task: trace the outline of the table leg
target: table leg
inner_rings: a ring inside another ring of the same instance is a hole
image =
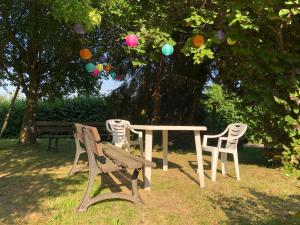
[[[196,150],[197,154],[197,159],[198,167],[197,172],[199,175],[200,187],[203,188],[204,188],[205,184],[204,183],[204,175],[203,162],[202,153],[201,142],[200,131],[194,131],[195,141]]]
[[[152,144],[153,134],[152,130],[146,130],[145,133],[145,159],[151,161],[152,161]],[[145,167],[144,180],[144,189],[146,190],[150,190],[151,188],[151,167]]]
[[[125,129],[125,133],[126,139],[125,143],[126,147],[125,149],[126,151],[130,151],[130,129]]]
[[[168,170],[168,132],[167,130],[163,130],[162,132],[163,140],[163,170],[166,171]]]

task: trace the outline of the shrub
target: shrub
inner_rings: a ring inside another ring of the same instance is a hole
[[[75,97],[77,98],[63,99],[58,99],[49,101],[45,100],[40,101],[38,104],[37,120],[54,121],[80,121],[84,122],[87,121],[102,122],[111,117],[110,110],[106,106],[104,98],[100,97]],[[4,137],[18,137],[19,131],[21,127],[22,123],[25,106],[25,100],[17,100],[13,108],[11,117],[9,121],[7,129],[4,134]],[[1,125],[8,110],[9,102],[8,100],[2,100],[0,103],[0,117]]]

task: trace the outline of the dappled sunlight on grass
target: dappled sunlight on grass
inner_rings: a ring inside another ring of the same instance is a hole
[[[229,157],[227,168],[227,176],[223,176],[218,171],[216,184],[210,181],[210,154],[204,155],[205,178],[206,188],[200,189],[198,176],[196,172],[197,165],[195,152],[190,149],[182,149],[183,155],[171,147],[169,155],[169,168],[167,172],[162,171],[162,151],[153,151],[153,159],[157,164],[157,168],[153,169],[152,184],[152,191],[139,190],[145,204],[136,205],[126,201],[116,200],[101,202],[90,207],[86,212],[76,213],[76,209],[84,193],[87,184],[88,172],[83,172],[70,177],[68,173],[71,167],[74,155],[74,145],[72,140],[63,140],[59,145],[59,153],[47,152],[47,140],[39,141],[39,145],[33,146],[19,146],[15,144],[17,140],[0,140],[0,223],[9,224],[109,224],[177,224],[298,224],[300,217],[296,217],[300,208],[299,187],[299,181],[293,178],[287,178],[277,169],[265,168],[262,160],[260,149],[240,149],[240,160],[241,182],[236,181],[233,163]],[[97,178],[92,191],[92,195],[120,190],[129,191],[128,185],[118,173],[112,173]],[[86,162],[86,157],[83,157],[81,163]]]

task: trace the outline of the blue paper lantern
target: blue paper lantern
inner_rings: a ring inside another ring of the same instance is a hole
[[[165,44],[162,48],[162,54],[166,56],[167,56],[171,55],[174,51],[174,50],[173,46],[169,44]]]
[[[85,69],[89,72],[93,72],[94,68],[95,70],[95,65],[92,63],[88,63],[87,65],[86,63]]]

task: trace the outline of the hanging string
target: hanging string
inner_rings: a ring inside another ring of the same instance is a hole
[[[109,20],[104,17],[102,17],[102,18],[116,27],[126,32],[127,32],[127,30],[120,26]]]

